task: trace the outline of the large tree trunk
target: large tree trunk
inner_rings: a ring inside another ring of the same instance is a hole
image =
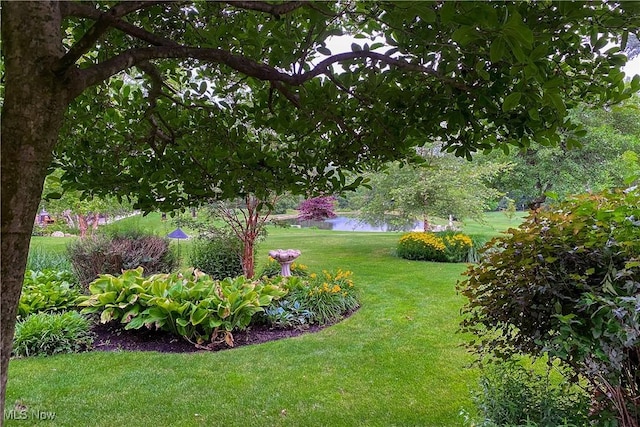
[[[2,190],[1,211],[1,274],[0,279],[1,293],[1,409],[4,414],[7,377],[16,317],[17,306],[20,296],[33,225],[47,171],[62,123],[68,100],[60,78],[51,73],[52,64],[62,56],[61,20],[58,2],[2,2],[2,38],[5,72],[5,91],[1,122],[1,186]]]

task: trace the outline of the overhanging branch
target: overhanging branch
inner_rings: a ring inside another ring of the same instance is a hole
[[[432,68],[419,65],[371,51],[364,51],[350,52],[334,55],[322,61],[309,71],[293,75],[282,72],[271,66],[240,55],[236,55],[222,49],[214,48],[202,48],[182,46],[156,46],[128,50],[104,62],[83,70],[74,70],[74,74],[70,80],[76,84],[76,93],[81,93],[85,88],[99,83],[118,73],[143,62],[155,59],[193,59],[208,63],[223,64],[240,73],[263,81],[278,82],[293,86],[298,86],[320,75],[328,73],[331,65],[345,61],[361,59],[369,59],[405,70],[432,76],[453,85],[461,86],[458,82],[441,76]]]
[[[240,1],[242,0],[234,1],[231,0],[226,2],[228,4],[237,8],[248,10],[251,10],[268,13],[277,17],[287,14],[305,5],[305,2],[299,1],[283,2],[285,3],[276,4],[260,1]]]

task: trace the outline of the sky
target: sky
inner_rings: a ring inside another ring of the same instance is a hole
[[[627,63],[627,64],[623,69],[627,76],[640,75],[640,56],[637,56],[637,57]]]

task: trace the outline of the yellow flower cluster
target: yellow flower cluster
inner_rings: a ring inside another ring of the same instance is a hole
[[[441,238],[432,233],[418,232],[412,232],[401,236],[400,243],[419,242],[432,247],[437,250],[441,251],[445,251],[445,244]]]
[[[308,266],[304,264],[295,263],[295,262],[290,265],[291,270],[295,270],[304,271],[308,270]]]
[[[470,248],[473,244],[471,239],[469,236],[462,234],[456,234],[452,236],[449,235],[445,237],[448,246],[459,247],[466,247]]]
[[[309,293],[310,296],[324,294],[342,294],[342,296],[347,296],[347,292],[348,288],[353,288],[354,284],[350,277],[354,274],[350,271],[344,271],[339,269],[334,275],[324,269],[322,272],[322,276],[323,282],[313,287]],[[310,279],[315,279],[319,277],[314,273],[313,273],[309,275]]]

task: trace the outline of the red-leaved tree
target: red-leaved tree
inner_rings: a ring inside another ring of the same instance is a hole
[[[316,220],[321,221],[330,218],[335,218],[336,216],[334,209],[336,198],[333,196],[325,196],[321,197],[317,197],[308,199],[301,202],[298,208],[299,212],[298,219],[303,220]]]

